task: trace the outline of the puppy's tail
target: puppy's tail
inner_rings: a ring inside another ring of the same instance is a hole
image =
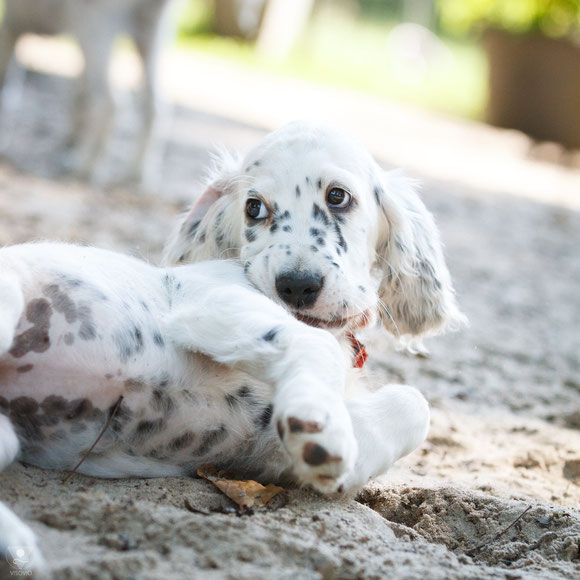
[[[24,309],[24,298],[19,280],[13,273],[0,270],[0,356],[4,355],[10,348],[13,342],[16,327]]]

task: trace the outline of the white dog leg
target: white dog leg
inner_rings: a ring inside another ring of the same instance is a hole
[[[332,492],[340,487],[353,468],[357,451],[350,418],[343,399],[345,380],[345,356],[337,342],[328,332],[309,327],[293,318],[283,309],[250,286],[237,266],[223,262],[209,267],[230,272],[219,281],[204,274],[196,285],[184,283],[183,294],[189,298],[176,305],[166,324],[166,334],[177,344],[186,349],[201,352],[222,363],[242,369],[260,380],[274,385],[273,415],[282,442],[291,459],[294,472],[299,480],[325,492]],[[203,272],[201,264],[197,264],[195,272]]]
[[[0,577],[10,577],[10,571],[41,571],[44,566],[43,558],[37,545],[35,536],[31,529],[24,523],[6,506],[0,502]],[[18,440],[11,423],[5,415],[0,414],[0,471],[13,462],[17,455],[19,448]]]
[[[428,404],[422,394],[415,388],[404,385],[387,385],[372,393],[345,401],[351,417],[359,449],[359,455],[353,472],[345,482],[345,488],[355,491],[366,484],[369,479],[385,473],[397,459],[410,453],[424,441],[428,431],[430,415]]]

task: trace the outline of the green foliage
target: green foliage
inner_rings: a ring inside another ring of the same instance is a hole
[[[580,0],[438,0],[441,26],[444,31],[454,34],[464,34],[477,27],[488,26],[519,34],[530,33],[537,33],[553,37],[560,37],[570,35],[580,30]]]

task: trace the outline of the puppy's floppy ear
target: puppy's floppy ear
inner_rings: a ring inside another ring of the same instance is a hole
[[[163,262],[167,264],[178,264],[210,259],[231,258],[238,256],[241,232],[241,220],[236,217],[236,204],[232,204],[232,194],[241,180],[239,158],[224,150],[214,156],[214,165],[204,191],[191,208],[184,214],[165,247]]]
[[[439,233],[432,217],[416,193],[418,184],[398,171],[381,172],[380,185],[376,185],[374,193],[381,212],[377,250],[377,267],[382,270],[383,276],[378,293],[386,310],[381,309],[381,317],[384,325],[390,332],[399,337],[406,335],[418,336],[457,328],[468,321],[458,309],[448,270],[443,256]]]

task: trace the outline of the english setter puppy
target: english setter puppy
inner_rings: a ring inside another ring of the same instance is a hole
[[[134,41],[143,65],[143,93],[140,106],[139,132],[135,154],[126,169],[125,181],[151,181],[146,172],[155,160],[152,138],[155,132],[158,108],[158,62],[163,41],[168,31],[168,17],[170,5],[175,4],[177,0],[4,0],[4,17],[0,31],[0,92],[18,39],[22,34],[31,33],[47,35],[70,34],[77,40],[84,58],[84,69],[80,81],[75,105],[71,113],[70,149],[63,163],[64,168],[82,177],[94,178],[98,165],[106,151],[106,146],[113,129],[115,107],[108,81],[109,62],[115,39],[122,34],[128,34]]]
[[[356,490],[418,446],[425,439],[429,421],[428,404],[412,386],[391,385],[348,393],[353,384],[361,382],[361,346],[353,335],[379,320],[395,335],[420,337],[461,322],[434,221],[417,196],[414,183],[396,173],[385,173],[358,144],[328,128],[294,123],[268,136],[242,159],[225,156],[209,184],[180,225],[167,250],[167,260],[181,265],[158,268],[128,256],[92,248],[50,243],[27,244],[0,249],[0,445],[0,468],[17,458],[45,468],[69,470],[82,458],[108,420],[111,424],[78,472],[99,477],[189,476],[204,462],[267,481],[292,479],[326,493]],[[0,514],[0,547],[32,541],[30,530],[2,507]]]

